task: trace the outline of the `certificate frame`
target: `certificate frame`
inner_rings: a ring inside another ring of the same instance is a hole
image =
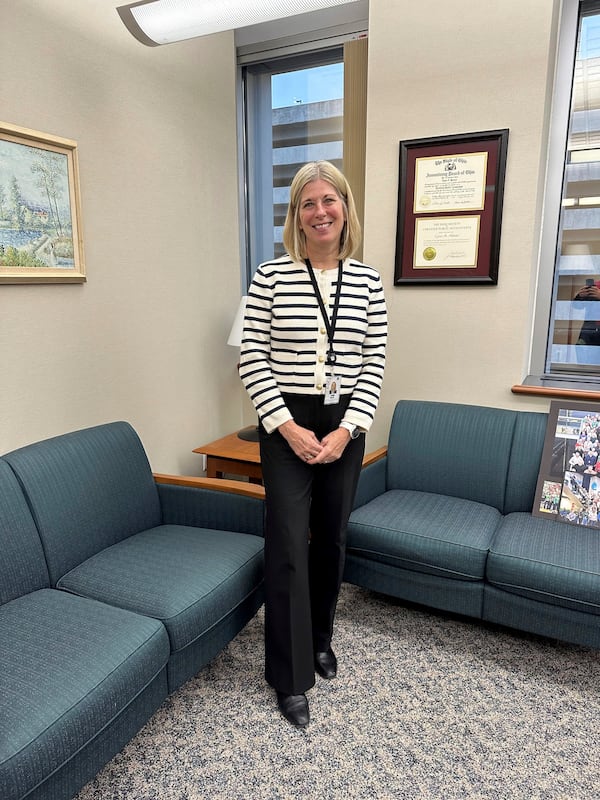
[[[0,122],[0,191],[5,201],[0,209],[0,284],[81,283],[86,281],[81,224],[81,211],[77,143],[73,140]]]
[[[399,178],[394,285],[452,284],[497,285],[498,279],[502,212],[509,129],[494,130],[406,140],[400,140]]]

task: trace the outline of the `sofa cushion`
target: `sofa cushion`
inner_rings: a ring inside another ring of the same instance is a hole
[[[503,409],[448,403],[401,400],[396,405],[390,429],[387,462],[387,489],[403,489],[454,496],[492,506],[503,513],[507,477],[517,412]]]
[[[162,675],[166,697],[165,665],[169,654],[168,636],[159,622],[119,609],[52,589],[43,589],[16,599],[0,608],[0,783],[3,800],[15,800],[22,797],[72,759],[120,715],[157,676]]]
[[[169,633],[172,652],[184,648],[216,624],[261,584],[263,572],[263,538],[252,535],[173,525],[162,525],[135,535],[97,554],[69,572],[59,582],[58,587],[161,620]]]
[[[27,446],[4,456],[21,482],[43,542],[52,584],[56,583],[63,574],[95,553],[135,533],[162,523],[158,494],[144,449],[136,433],[128,423],[116,422],[70,433]]]
[[[383,494],[352,512],[348,527],[348,550],[354,555],[421,572],[461,580],[478,581],[483,579],[488,548],[502,515],[494,508],[468,500],[425,492],[393,490]]]
[[[491,544],[486,573],[489,583],[507,592],[553,605],[600,615],[600,530],[576,526],[535,517],[527,513],[513,513],[504,518]]]
[[[504,505],[502,510],[504,514],[520,511],[529,512],[533,506],[548,417],[547,413],[535,412],[517,412],[516,418],[507,479]]]
[[[0,460],[0,605],[29,592],[49,586],[49,576],[40,539],[25,498],[14,474],[7,463]]]

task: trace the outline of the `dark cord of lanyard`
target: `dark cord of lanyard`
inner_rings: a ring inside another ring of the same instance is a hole
[[[314,270],[309,259],[306,257],[305,262],[323,318],[327,332],[329,345],[326,357],[326,364],[331,365],[335,364],[337,358],[335,353],[333,344],[338,313],[340,302],[343,271],[343,263],[341,259],[338,264],[339,270],[331,321],[330,321],[314,274]]]

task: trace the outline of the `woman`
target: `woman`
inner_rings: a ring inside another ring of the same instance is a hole
[[[331,644],[334,616],[343,573],[347,522],[354,499],[364,451],[364,435],[373,421],[383,377],[387,328],[386,310],[381,279],[374,269],[350,258],[360,241],[360,228],[350,187],[341,172],[329,162],[321,161],[302,166],[292,182],[283,238],[288,255],[260,265],[249,289],[240,359],[240,375],[259,416],[260,453],[266,496],[265,561],[265,678],[275,688],[281,713],[293,724],[302,728],[309,723],[309,709],[305,692],[315,684],[315,670],[324,678],[336,677],[337,663]]]

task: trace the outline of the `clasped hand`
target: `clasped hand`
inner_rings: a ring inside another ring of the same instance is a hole
[[[350,438],[349,432],[343,428],[337,428],[329,433],[319,441],[314,432],[299,425],[291,419],[277,428],[286,440],[296,455],[302,460],[312,465],[330,463],[340,458]]]

